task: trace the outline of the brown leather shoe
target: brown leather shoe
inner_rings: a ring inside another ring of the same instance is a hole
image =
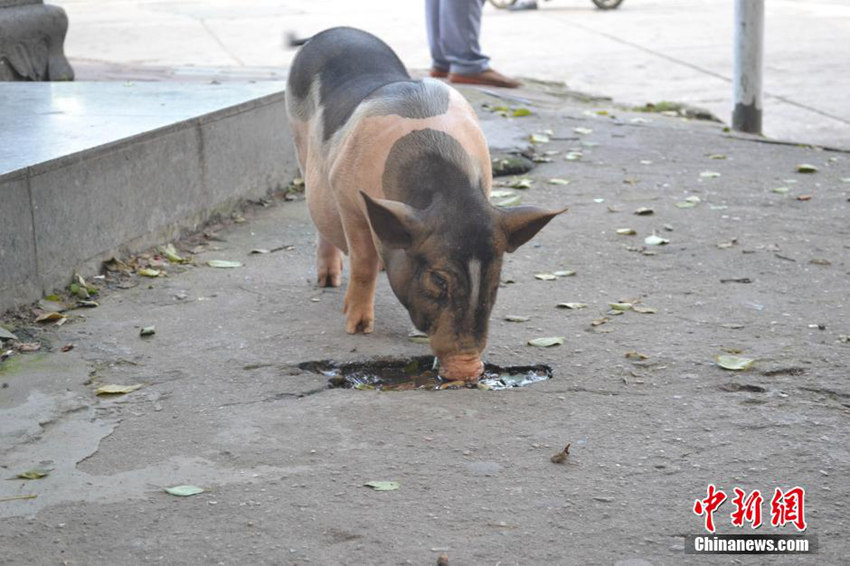
[[[471,75],[467,75],[452,73],[448,75],[450,82],[454,83],[492,86],[508,88],[516,88],[522,85],[520,82],[505,76],[491,68],[481,73]]]
[[[430,77],[435,78],[441,79],[449,77],[449,71],[445,70],[434,67],[432,67],[429,73]]]

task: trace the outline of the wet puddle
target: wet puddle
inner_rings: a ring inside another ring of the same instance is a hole
[[[525,386],[552,378],[552,371],[550,367],[542,364],[526,366],[511,366],[503,367],[492,364],[485,364],[485,372],[477,383],[470,384],[458,381],[447,381],[441,378],[433,367],[434,358],[430,356],[421,356],[410,359],[385,359],[363,362],[338,363],[330,361],[306,362],[299,364],[299,368],[328,376],[329,388],[349,388],[367,390],[400,391],[421,389],[428,390],[475,388],[486,390],[501,390]]]

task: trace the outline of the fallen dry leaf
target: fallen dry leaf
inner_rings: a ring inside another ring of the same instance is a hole
[[[550,457],[550,461],[553,463],[563,463],[567,458],[569,454],[569,450],[571,445],[572,444],[568,443],[563,450],[557,453]]]
[[[35,320],[35,322],[40,323],[58,321],[68,318],[66,316],[58,312],[49,312],[39,315]]]
[[[559,279],[557,278],[559,277],[552,273],[548,273],[542,272],[540,273],[535,273],[534,276],[536,279],[546,281],[551,281]]]
[[[644,241],[646,245],[651,246],[659,246],[668,244],[670,240],[656,235],[657,234],[653,234],[646,237]]]
[[[117,395],[129,393],[139,389],[143,386],[142,384],[124,385],[108,384],[97,388],[95,391],[95,395]]]
[[[400,483],[393,481],[371,481],[364,484],[364,486],[369,487],[376,491],[391,491],[400,489]]]
[[[242,267],[242,263],[237,261],[219,260],[208,260],[207,265],[214,268],[227,269]]]
[[[654,308],[642,305],[633,305],[632,308],[633,311],[642,314],[654,314],[658,311]]]
[[[587,304],[578,302],[564,302],[562,303],[558,303],[557,306],[559,308],[564,308],[568,309],[575,310],[581,309],[587,307]]]

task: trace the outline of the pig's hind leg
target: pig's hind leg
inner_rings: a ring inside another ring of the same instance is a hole
[[[319,234],[319,242],[317,248],[317,267],[318,275],[317,282],[320,287],[338,287],[341,285],[343,265],[343,252]]]

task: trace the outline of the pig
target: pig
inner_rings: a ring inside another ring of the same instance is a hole
[[[372,333],[374,325],[374,297],[379,269],[384,266],[393,293],[406,308],[415,327],[428,334],[433,351],[440,363],[440,375],[446,379],[476,381],[483,371],[481,356],[487,342],[489,318],[499,287],[503,253],[515,251],[563,210],[553,211],[530,206],[499,208],[491,206],[492,167],[488,146],[471,105],[453,88],[435,79],[413,80],[392,48],[376,37],[355,28],[337,27],[316,34],[299,50],[292,64],[287,81],[286,104],[298,160],[305,185],[307,207],[318,232],[317,260],[318,286],[341,286],[344,254],[350,255],[350,276],[344,299],[345,328],[348,333]]]

